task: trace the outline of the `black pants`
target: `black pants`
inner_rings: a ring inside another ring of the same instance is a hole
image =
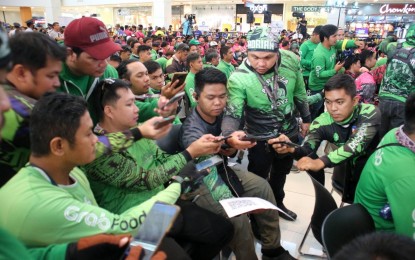
[[[273,191],[276,201],[277,205],[281,204],[285,196],[284,187],[286,180],[286,175],[290,173],[291,168],[293,164],[293,158],[289,155],[278,155],[271,147],[267,148],[268,144],[264,141],[258,141],[256,145],[249,149],[248,159],[249,161],[248,167],[248,171],[252,172],[268,180]],[[290,141],[297,142],[296,138],[294,138]]]
[[[174,238],[185,250],[191,259],[209,260],[215,257],[220,251],[232,239],[234,231],[233,226],[226,218],[204,209],[189,201],[184,201],[179,199],[176,203],[182,209],[172,228],[169,233],[169,237]],[[173,259],[178,259],[173,255]]]

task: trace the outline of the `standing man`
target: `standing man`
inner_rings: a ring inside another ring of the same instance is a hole
[[[404,123],[404,112],[405,102],[410,93],[415,93],[415,66],[414,62],[415,56],[415,22],[409,28],[406,37],[406,41],[400,44],[394,43],[390,43],[393,37],[389,37],[380,45],[380,49],[382,52],[387,54],[388,60],[387,66],[379,92],[379,108],[382,114],[380,136],[382,137],[391,129],[399,126]]]
[[[59,43],[63,42],[64,38],[64,37],[60,32],[60,26],[58,22],[54,22],[52,25],[52,29],[49,33],[49,36],[57,42]]]
[[[295,117],[294,108],[298,109],[303,120],[302,134],[306,134],[311,120],[308,108],[307,98],[298,57],[291,51],[278,50],[278,36],[267,33],[268,29],[260,27],[248,33],[248,57],[234,73],[229,77],[228,84],[229,98],[222,126],[223,136],[232,135],[227,142],[230,146],[239,149],[249,148],[249,158],[248,170],[268,180],[273,190],[277,204],[280,208],[294,219],[298,216],[284,206],[283,201],[285,194],[283,189],[287,175],[290,171],[293,163],[292,157],[279,155],[267,149],[267,140],[284,133],[297,140],[299,133],[298,123]],[[256,137],[256,142],[244,141],[240,140],[246,133]],[[237,130],[243,125],[245,132]],[[283,218],[291,220],[284,215],[279,215]]]
[[[67,57],[62,70],[59,76],[61,85],[58,91],[64,92],[83,97],[88,101],[91,94],[96,85],[101,78],[118,78],[118,74],[112,66],[108,66],[106,59],[116,52],[121,50],[121,47],[110,39],[108,32],[103,22],[95,18],[83,17],[82,18],[73,20],[65,29],[65,38],[64,43],[67,48]],[[96,123],[96,117],[92,112],[91,116]]]
[[[308,37],[307,30],[307,20],[306,20],[304,15],[301,19],[301,20],[298,21],[297,32],[298,34],[298,29],[301,34],[302,34],[304,38],[307,38]]]
[[[309,77],[311,69],[311,64],[314,51],[319,43],[320,43],[320,39],[319,35],[322,27],[321,25],[315,27],[309,40],[305,41],[300,47],[301,64],[303,73],[303,77],[305,85],[307,89],[307,91],[309,91],[308,86]]]
[[[195,82],[195,74],[199,72],[203,69],[203,65],[202,60],[199,54],[197,53],[190,53],[187,58],[187,63],[189,68],[189,72],[186,77],[185,83],[185,90],[189,103],[188,102],[188,107],[186,107],[186,112],[190,106],[191,107],[193,107],[197,105],[195,98],[194,100]]]
[[[227,46],[222,46],[220,50],[220,54],[221,60],[220,59],[218,66],[217,64],[217,69],[221,70],[226,76],[228,80],[231,74],[231,73],[235,71],[235,67],[231,64],[231,62],[233,59],[233,52],[231,47]]]
[[[187,56],[189,51],[189,47],[187,44],[181,43],[183,44],[178,45],[175,53],[172,58],[167,61],[166,66],[166,73],[170,74],[176,72],[183,72],[187,71],[186,62]]]
[[[311,70],[309,78],[309,88],[312,95],[319,93],[322,91],[326,82],[343,68],[344,62],[336,62],[337,52],[349,48],[353,48],[364,44],[361,42],[350,40],[344,43],[343,41],[338,41],[337,34],[338,36],[338,30],[337,26],[330,24],[323,26],[320,31],[320,42],[316,48],[313,55],[311,65]],[[312,119],[314,119],[324,111],[323,100],[322,100],[310,106],[310,111]]]

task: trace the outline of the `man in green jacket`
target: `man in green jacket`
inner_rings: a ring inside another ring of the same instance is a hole
[[[330,24],[323,26],[320,31],[320,42],[316,48],[315,48],[311,62],[311,69],[309,79],[309,88],[311,92],[310,94],[313,95],[322,91],[327,80],[340,71],[343,67],[344,62],[340,61],[336,63],[337,54],[338,52],[349,48],[353,48],[364,44],[365,43],[352,40],[348,40],[338,41],[337,36],[338,30],[337,26]],[[310,106],[311,119],[314,119],[324,111],[323,101],[322,100]]]
[[[306,41],[302,43],[299,50],[300,52],[301,59],[301,63],[305,85],[307,89],[307,91],[309,91],[308,86],[309,77],[311,69],[311,64],[314,51],[320,41],[320,36],[319,38],[320,30],[323,27],[320,25],[315,27],[309,40]]]
[[[231,64],[231,62],[233,58],[233,53],[232,49],[228,46],[222,46],[220,50],[220,55],[221,59],[216,67],[218,69],[224,73],[229,80],[231,73],[235,71],[235,67]]]
[[[116,52],[121,50],[121,46],[113,42],[110,37],[103,22],[95,18],[87,17],[83,17],[74,20],[66,27],[64,43],[67,48],[67,57],[59,76],[61,85],[57,91],[64,92],[83,97],[88,101],[89,97],[99,80],[105,78],[118,78],[116,71],[112,66],[108,66],[106,59]],[[91,114],[94,122],[96,122],[95,115]]]
[[[228,86],[229,96],[224,118],[222,122],[223,136],[232,135],[227,141],[230,146],[239,149],[249,149],[249,158],[248,170],[267,179],[270,172],[269,181],[274,193],[277,205],[294,219],[297,217],[295,213],[286,208],[283,202],[285,196],[284,187],[286,176],[290,172],[294,159],[290,156],[281,156],[272,151],[266,149],[268,140],[283,133],[297,141],[299,134],[299,126],[294,113],[294,108],[298,109],[303,120],[301,127],[303,136],[307,133],[311,120],[309,112],[306,92],[302,78],[300,63],[297,56],[292,52],[278,49],[278,35],[268,34],[268,28],[259,27],[248,34],[248,57],[234,73],[228,78]],[[251,135],[255,137],[256,142],[243,141],[239,140],[245,136],[245,132]],[[241,124],[246,132],[239,131]],[[279,215],[283,218],[290,219],[284,215]]]

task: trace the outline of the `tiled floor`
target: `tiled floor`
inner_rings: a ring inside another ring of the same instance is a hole
[[[297,221],[291,222],[280,218],[280,225],[283,247],[289,251],[292,256],[299,259],[319,259],[315,257],[300,256],[298,249],[309,224],[313,211],[315,199],[314,190],[312,183],[308,175],[304,172],[297,173],[291,172],[287,177],[285,188],[286,197],[285,198],[284,203],[286,207],[298,214]],[[310,231],[303,247],[302,252],[320,255],[323,255],[322,246],[314,237]],[[326,169],[326,188],[331,192],[331,169]],[[258,243],[257,246],[258,258],[261,259],[261,253],[260,246]],[[334,193],[333,196],[340,205],[340,196]],[[241,166],[244,166],[247,164],[246,154]],[[235,256],[231,256],[230,259],[234,260]]]

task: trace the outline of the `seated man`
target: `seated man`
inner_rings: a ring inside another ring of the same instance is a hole
[[[324,168],[331,167],[347,162],[349,166],[350,174],[348,174],[347,181],[344,188],[343,201],[349,202],[353,201],[355,188],[362,169],[367,159],[368,154],[375,148],[378,142],[378,130],[380,122],[380,114],[378,109],[374,105],[368,104],[359,104],[359,97],[356,96],[356,89],[354,81],[350,76],[342,74],[338,74],[329,79],[324,87],[325,100],[327,111],[315,119],[311,125],[309,134],[306,137],[301,147],[294,148],[283,144],[275,144],[275,142],[283,141],[290,142],[289,137],[282,135],[267,142],[272,146],[276,152],[281,154],[292,153],[294,158],[298,160],[297,167],[301,170],[309,171],[312,176],[321,183],[324,184]],[[323,139],[335,144],[338,148],[326,155],[316,158],[316,153]]]
[[[366,163],[356,190],[355,202],[360,203],[366,208],[374,220],[376,229],[379,230],[389,231],[408,236],[413,239],[415,236],[414,213],[415,205],[415,173],[414,169],[415,163],[415,92],[408,96],[405,106],[405,122],[403,126],[393,129],[386,134],[375,151]]]
[[[170,203],[176,203],[182,208],[180,217],[173,227],[176,231],[170,236],[178,240],[183,240],[191,243],[192,247],[191,254],[192,259],[211,259],[216,255],[232,236],[232,227],[226,219],[201,208],[191,203],[177,201],[180,194],[180,187],[176,187],[177,194],[166,193],[163,198],[160,194],[165,193],[163,185],[179,172],[193,158],[217,152],[221,144],[212,142],[215,138],[210,135],[206,135],[193,142],[187,149],[180,153],[171,155],[164,152],[150,139],[142,139],[126,150],[100,157],[88,164],[82,167],[90,182],[92,190],[99,205],[111,212],[119,214],[134,206],[156,197],[160,200]],[[101,135],[126,130],[136,124],[139,111],[134,104],[134,96],[128,83],[124,81],[109,79],[98,84],[91,97],[93,102],[92,106],[99,118],[99,122],[94,130],[96,134]]]
[[[132,138],[123,143],[120,132],[111,136],[118,142],[109,142],[107,138],[102,138],[103,142],[98,142],[98,137],[92,133],[92,122],[87,109],[87,103],[83,98],[63,93],[51,93],[41,98],[34,107],[31,115],[30,126],[31,152],[29,163],[24,167],[0,189],[0,203],[2,207],[0,214],[0,226],[5,229],[29,247],[40,247],[52,244],[73,242],[83,237],[106,233],[113,234],[136,233],[141,224],[145,220],[146,214],[155,201],[174,202],[173,198],[177,197],[180,192],[180,184],[173,183],[163,191],[140,205],[136,205],[119,214],[115,214],[99,207],[93,195],[85,175],[77,166],[89,163],[99,156],[109,152],[110,148],[119,150],[127,147],[132,142]],[[147,124],[141,126],[142,132],[158,132],[152,128],[155,121],[151,121]],[[166,133],[164,128],[160,133]]]
[[[211,134],[219,137],[221,132],[222,114],[226,104],[227,98],[226,84],[227,80],[226,75],[222,72],[214,68],[206,68],[195,75],[195,90],[194,97],[197,102],[197,104],[185,121],[181,129],[180,140],[183,147],[190,147],[194,141],[206,134]],[[195,196],[200,195],[195,203],[198,205],[216,213],[227,216],[223,208],[219,203],[219,200],[234,197],[232,196],[257,197],[262,198],[276,204],[274,195],[270,186],[266,180],[252,173],[235,169],[236,174],[228,167],[224,165],[216,166],[210,168],[210,174],[204,178],[204,184],[192,194]],[[278,212],[274,210],[267,210],[252,215],[257,225],[262,244],[263,259],[294,259],[280,246],[280,233]],[[234,224],[235,234],[230,244],[230,246],[235,254],[237,259],[257,259],[254,242],[254,237],[251,228],[249,219],[247,215],[243,215],[229,219]],[[222,149],[219,153],[226,157],[237,152],[234,148],[230,148],[227,150]],[[228,181],[231,179],[235,181]]]

